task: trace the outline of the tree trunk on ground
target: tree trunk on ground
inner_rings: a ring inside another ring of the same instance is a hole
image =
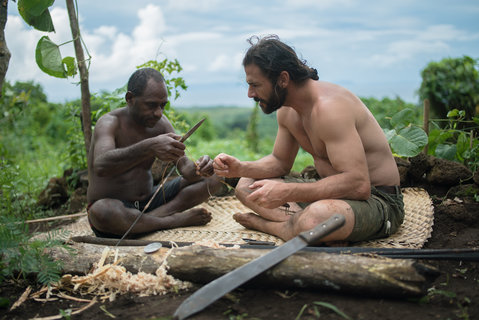
[[[77,17],[77,13],[74,6],[73,0],[66,0],[67,7],[72,35],[74,42],[75,53],[77,60],[80,76],[81,85],[82,121],[82,126],[84,137],[87,159],[88,157],[92,134],[90,98],[88,68],[87,68],[83,50],[81,42],[79,26]]]
[[[415,262],[414,260],[381,258],[348,254],[334,254],[311,252],[298,252],[272,268],[255,278],[247,285],[266,285],[276,287],[290,287],[316,289],[347,293],[356,293],[380,296],[419,296],[424,295],[431,282],[438,274],[437,269]],[[163,259],[167,258],[168,273],[181,280],[199,283],[207,283],[270,251],[269,250],[251,249],[214,249],[197,246],[174,248],[171,253],[167,256],[168,249],[164,248],[153,254],[148,255],[143,252],[143,247],[119,247],[118,257],[125,268],[132,272],[142,271],[152,273],[157,269]],[[73,248],[77,250],[77,255],[71,256],[58,249],[52,251],[52,256],[64,262],[64,273],[87,273],[93,263],[98,262],[105,247],[82,243],[74,243]],[[107,263],[112,262],[110,257]]]
[[[8,8],[8,0],[0,0],[0,98],[2,94],[2,89],[6,73],[8,68],[9,62],[11,55],[6,43],[5,34],[5,28],[8,16],[7,10]]]

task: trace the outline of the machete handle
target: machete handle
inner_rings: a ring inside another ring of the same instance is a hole
[[[345,224],[345,217],[339,214],[335,214],[324,222],[319,224],[311,230],[302,232],[298,235],[309,244],[314,244],[318,240],[323,237],[331,233]]]

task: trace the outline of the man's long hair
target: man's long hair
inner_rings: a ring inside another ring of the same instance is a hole
[[[271,35],[261,38],[257,36],[253,36],[247,40],[251,45],[244,57],[243,62],[243,66],[254,64],[260,68],[264,74],[274,85],[282,71],[287,71],[292,81],[298,85],[308,79],[319,80],[318,74],[316,69],[308,67],[305,60],[299,59],[296,53],[291,47],[280,41],[278,36],[274,35]]]

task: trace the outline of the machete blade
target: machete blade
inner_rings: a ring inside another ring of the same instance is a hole
[[[202,310],[232,290],[275,265],[306,246],[315,242],[344,225],[345,219],[343,215],[335,214],[329,219],[309,231],[304,232],[268,253],[216,279],[198,290],[184,301],[178,308],[174,314],[174,318],[181,320],[186,318]]]

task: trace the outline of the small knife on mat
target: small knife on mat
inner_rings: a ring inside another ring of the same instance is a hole
[[[345,219],[343,215],[335,214],[331,218],[308,231],[304,231],[294,238],[266,254],[216,279],[198,290],[184,301],[178,308],[174,315],[175,319],[182,320],[202,310],[220,298],[227,293],[249,280],[272,267],[309,244],[313,244],[322,238],[328,235],[345,224]]]

